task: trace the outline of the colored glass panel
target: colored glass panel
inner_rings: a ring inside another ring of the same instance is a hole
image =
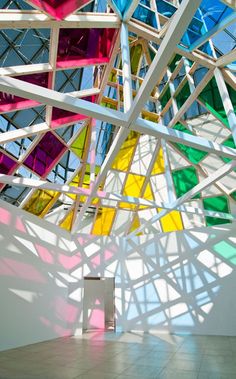
[[[236,147],[232,136],[229,137],[229,138],[222,143],[222,145],[233,148],[235,149]],[[226,157],[222,157],[223,161],[227,163],[227,162],[231,161],[231,159]]]
[[[196,169],[193,167],[189,167],[187,168],[173,171],[172,174],[175,189],[177,198],[179,198],[198,184],[198,179]],[[200,197],[200,195],[198,195],[194,197]]]
[[[163,232],[169,232],[181,230],[183,229],[183,226],[181,217],[180,212],[176,211],[173,211],[168,214],[160,219],[160,221],[162,228]],[[161,210],[162,209],[158,209],[159,213]]]
[[[131,69],[131,73],[134,75],[136,75],[138,71],[140,61],[142,53],[142,45],[139,44],[139,45],[132,46],[130,51]]]
[[[212,108],[214,110],[214,114],[228,126],[228,122],[227,117],[225,113],[221,97],[218,88],[215,78],[213,78],[206,86],[199,96],[199,100],[203,102],[207,109],[209,109],[211,112]]]
[[[43,217],[47,212],[51,205],[52,206],[59,196],[59,193],[54,191],[44,190],[36,190],[33,194],[29,200],[25,205],[23,209],[31,213],[40,217]]]
[[[181,59],[182,57],[178,54],[176,54],[169,64],[169,69],[170,67],[171,72],[173,72],[178,64],[178,63]]]
[[[34,5],[38,8],[39,8],[48,13],[56,19],[61,20],[67,16],[71,13],[75,12],[77,9],[82,7],[90,3],[90,0],[31,0],[32,5]]]
[[[154,11],[146,7],[141,4],[139,4],[135,10],[133,17],[134,18],[142,22],[155,28],[157,27],[156,16]]]
[[[113,162],[112,167],[114,169],[116,169],[122,171],[127,171],[131,161],[136,145],[138,137],[138,133],[131,131],[124,143],[123,143],[121,148],[119,152]]]
[[[43,176],[47,173],[60,158],[60,157],[66,149],[62,142],[58,140],[56,136],[50,132],[47,132],[42,138],[26,159],[23,164],[26,166],[38,174],[38,175]]]
[[[107,208],[103,207],[105,208],[101,208],[98,213],[92,230],[92,234],[97,235],[109,235],[112,225],[116,211],[115,209]]]
[[[164,93],[160,98],[161,99],[159,99],[163,110],[163,108],[164,108],[170,99],[171,97],[170,89],[169,86],[168,86]]]
[[[148,183],[145,190],[144,195],[142,197],[147,200],[152,200],[153,202],[154,198],[153,193],[152,194],[152,189],[150,183]],[[145,209],[148,207],[144,206],[140,206],[139,209],[142,210],[140,209]]]
[[[82,131],[77,139],[75,140],[71,146],[71,150],[78,156],[81,158],[82,158],[85,146],[85,144],[87,133],[87,127],[85,127]]]
[[[59,36],[58,52],[57,61],[57,67],[65,68],[68,67],[73,66],[104,63],[108,63],[113,44],[113,40],[116,33],[116,29],[61,29]]]
[[[198,164],[207,154],[207,152],[202,151],[189,146],[178,143],[173,143],[173,144],[177,149],[181,151],[181,153],[185,155],[190,162],[194,164]],[[192,133],[186,128],[181,124],[179,123],[175,125],[174,129],[192,135]]]
[[[157,157],[152,170],[151,175],[156,175],[164,172],[165,171],[165,167],[163,153],[162,147],[158,152]]]
[[[189,97],[191,93],[190,90],[188,82],[186,82],[184,86],[181,89],[181,90],[176,97],[177,104],[178,108],[181,108],[186,101]]]
[[[228,201],[226,197],[224,196],[219,196],[215,197],[207,198],[203,199],[203,203],[204,209],[213,211],[217,211],[227,213],[229,212]],[[208,216],[206,218],[206,222],[207,226],[214,226],[214,225],[230,223],[230,221],[226,219],[222,219]]]
[[[16,162],[12,159],[6,155],[1,152],[0,153],[0,173],[3,174],[11,174],[17,166],[17,162]]]
[[[63,222],[60,222],[59,226],[64,229],[70,231],[72,226],[73,216],[73,211],[70,211],[66,217],[61,221]]]
[[[123,195],[128,196],[140,197],[142,189],[145,179],[145,177],[134,174],[129,174],[126,181],[123,192]],[[134,204],[124,203],[120,203],[120,206],[123,207],[131,209],[135,209],[135,205]]]
[[[234,200],[236,201],[236,191],[232,192],[230,195],[233,199]]]

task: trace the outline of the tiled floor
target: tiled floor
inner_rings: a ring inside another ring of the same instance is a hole
[[[6,351],[0,353],[0,379],[106,379],[164,379],[168,378],[175,379],[219,379],[236,379],[236,337],[196,336],[173,336],[165,334],[156,335],[133,333],[126,333],[122,334],[112,333],[92,332],[79,337],[63,338]]]

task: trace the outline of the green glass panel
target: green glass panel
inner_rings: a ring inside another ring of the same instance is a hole
[[[207,154],[207,152],[196,149],[192,147],[177,143],[173,143],[173,144],[189,161],[194,164],[198,164]],[[192,134],[189,130],[182,125],[182,124],[179,123],[175,125],[174,129],[177,130],[184,132],[188,134]]]
[[[222,145],[233,148],[235,149],[236,147],[232,136],[229,137],[229,138],[222,143]],[[223,161],[227,163],[227,162],[231,161],[231,159],[226,157],[221,157]]]
[[[236,201],[236,191],[232,192],[230,195],[233,199],[234,200]]]
[[[218,118],[228,127],[229,127],[227,117],[225,112],[224,109],[222,101],[218,88],[215,78],[213,78],[207,85],[201,93],[199,97],[199,100],[203,102],[203,103],[209,111],[210,111]]]
[[[152,62],[153,60],[154,59],[156,54],[155,54],[153,50],[149,49],[149,52]]]
[[[164,93],[159,100],[160,100],[160,104],[161,102],[162,110],[164,108],[171,97],[171,95],[169,86],[168,86]]]
[[[176,97],[177,104],[178,108],[181,108],[182,106],[186,101],[189,97],[191,93],[190,90],[188,82],[183,86],[183,87],[179,93]]]
[[[79,136],[74,142],[71,147],[71,149],[75,154],[81,158],[83,158],[82,157],[84,150],[85,143],[87,132],[87,127],[83,129]]]
[[[132,74],[136,75],[138,70],[140,60],[142,53],[142,46],[140,45],[136,45],[131,48],[130,56],[131,64],[131,74]]]
[[[196,171],[197,170],[193,167],[190,167],[180,170],[173,171],[172,174],[174,184],[176,192],[177,198],[181,197],[183,195],[190,190],[195,186],[198,184],[198,179]],[[195,198],[198,197],[199,199],[200,195],[199,193]]]
[[[234,265],[236,265],[236,246],[232,244],[227,241],[220,241],[220,242],[214,245],[213,247],[214,251],[220,255],[222,257]]]
[[[117,110],[117,106],[116,105],[104,100],[103,101],[101,104],[102,106],[112,109]]]
[[[182,59],[181,55],[178,54],[177,53],[171,61],[169,65],[169,67],[172,73],[174,71],[177,65],[177,62],[180,61],[181,57]]]
[[[223,196],[219,196],[215,197],[207,198],[203,199],[203,205],[205,210],[219,211],[220,212],[229,213],[228,202],[227,197]],[[206,218],[206,222],[207,226],[211,226],[215,225],[222,224],[230,223],[230,221],[226,219],[222,219],[208,216]]]

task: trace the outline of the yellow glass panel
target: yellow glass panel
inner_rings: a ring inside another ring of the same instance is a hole
[[[116,211],[115,209],[107,208],[102,208],[98,213],[92,229],[92,234],[97,235],[109,235],[110,231],[113,221]]]
[[[122,171],[127,171],[129,167],[136,145],[138,135],[137,133],[132,131],[130,133],[125,141],[122,146],[119,152],[113,162],[112,167],[114,169],[116,169]]]
[[[124,188],[123,193],[125,196],[129,196],[140,197],[142,188],[146,177],[134,174],[128,174],[126,182]],[[120,207],[123,208],[123,207],[131,209],[133,209],[137,206],[135,204],[121,203],[120,202]]]
[[[73,211],[71,211],[59,225],[64,229],[68,230],[69,232],[71,229],[73,217]]]
[[[159,174],[165,172],[165,167],[164,162],[163,151],[164,150],[160,149],[155,162],[153,167],[153,171],[152,169],[151,175],[154,175]]]
[[[40,217],[43,217],[47,212],[51,205],[52,206],[59,196],[60,195],[58,192],[47,190],[36,190],[33,194],[29,200],[25,205],[23,209]]]
[[[151,187],[150,183],[148,183],[145,190],[143,197],[144,199],[149,200],[154,200],[154,198]],[[144,206],[140,206],[140,209],[145,209],[148,207]]]
[[[160,220],[163,232],[168,232],[180,230],[183,230],[183,226],[181,217],[180,212],[176,211],[173,211],[160,219],[162,220]],[[162,209],[158,209],[159,213]]]
[[[131,225],[130,230],[129,228],[129,233],[131,233],[140,227],[140,221],[138,215],[135,215],[135,216]],[[140,232],[138,233],[137,234],[137,235],[141,235],[144,233]]]

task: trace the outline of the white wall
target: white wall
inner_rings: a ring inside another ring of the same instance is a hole
[[[149,331],[162,330],[200,334],[236,335],[236,304],[235,300],[236,282],[236,229],[235,224],[227,224],[221,227],[197,229],[180,232],[142,236],[128,241],[121,237],[103,237],[84,235],[72,239],[68,233],[38,218],[0,201],[0,296],[1,302],[0,325],[0,349],[4,349],[71,334],[81,333],[83,316],[82,309],[83,287],[83,276],[115,277],[116,326],[118,330],[142,330]]]

